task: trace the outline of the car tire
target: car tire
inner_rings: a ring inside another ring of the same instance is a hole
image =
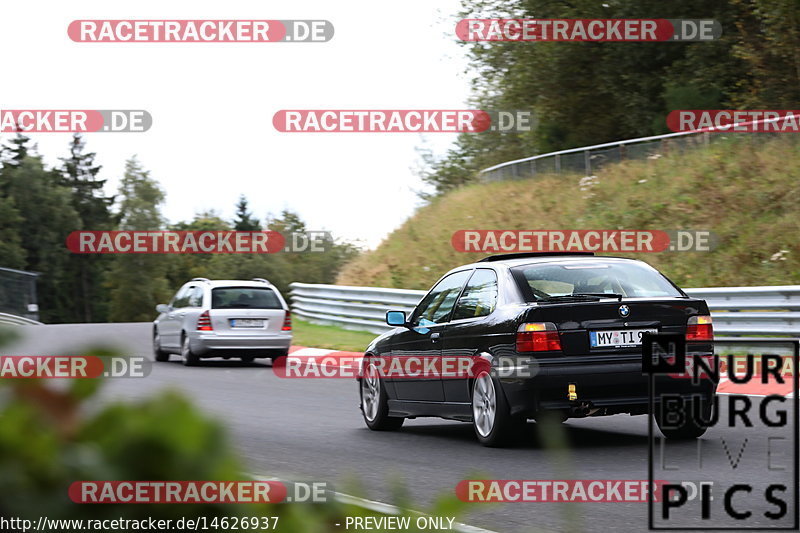
[[[662,409],[658,404],[654,406],[656,412],[654,416],[657,424],[660,430],[666,439],[673,440],[686,440],[698,438],[706,432],[709,426],[701,420],[695,420],[694,416],[687,415],[694,411],[694,399],[685,402],[685,414],[683,423],[676,425],[668,425],[666,420],[663,419]],[[703,410],[700,417],[706,420],[710,420],[711,411],[713,408],[713,396],[702,399]]]
[[[191,351],[190,341],[188,337],[184,335],[182,338],[181,349],[182,363],[186,366],[196,366],[199,362],[199,357]]]
[[[169,353],[164,351],[161,347],[160,338],[160,334],[155,330],[153,337],[153,351],[155,360],[159,362],[165,362],[169,361],[170,357]]]
[[[392,417],[388,415],[388,398],[387,394],[377,370],[371,362],[367,362],[359,387],[361,400],[360,407],[365,422],[368,428],[375,431],[385,431],[398,430],[403,424],[406,418],[400,417]]]
[[[477,438],[482,445],[489,447],[500,447],[510,444],[521,432],[527,421],[524,419],[512,416],[504,394],[497,381],[486,371],[481,371],[473,382],[471,400],[473,427]]]

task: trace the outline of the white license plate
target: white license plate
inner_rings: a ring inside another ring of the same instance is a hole
[[[231,319],[230,321],[231,327],[236,328],[263,328],[266,322],[262,319]]]
[[[645,332],[657,333],[658,329],[634,329],[632,330],[616,330],[590,331],[590,344],[592,348],[601,347],[611,347],[638,346],[642,344],[642,337]]]

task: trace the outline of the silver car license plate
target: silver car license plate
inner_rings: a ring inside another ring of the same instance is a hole
[[[264,328],[265,322],[263,319],[231,319],[230,321],[231,327],[236,328]]]

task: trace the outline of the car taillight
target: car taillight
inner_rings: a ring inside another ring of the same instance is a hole
[[[290,311],[287,310],[282,328],[281,327],[282,331],[290,331],[292,330],[291,317]]]
[[[214,331],[211,323],[209,311],[205,310],[198,318],[197,325],[197,330],[206,331]]]
[[[516,351],[521,352],[561,351],[561,346],[558,332],[555,324],[549,322],[544,323],[525,323],[520,325],[516,335]]]
[[[702,316],[693,316],[688,319],[686,333],[686,341],[712,341],[714,338],[712,320],[711,316],[706,315]]]

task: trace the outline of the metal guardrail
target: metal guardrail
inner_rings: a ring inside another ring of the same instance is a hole
[[[669,152],[686,150],[694,147],[707,146],[714,141],[732,136],[754,135],[763,136],[772,134],[761,132],[740,132],[732,131],[731,127],[717,128],[713,127],[624,140],[552,152],[505,162],[480,170],[478,177],[479,181],[484,182],[532,178],[540,174],[578,173],[588,177],[605,164],[619,162],[631,159],[657,158]],[[736,123],[737,126],[764,124],[776,121],[780,119],[766,119]]]
[[[23,317],[35,321],[39,319],[37,300],[36,280],[40,273],[19,270],[10,268],[0,267],[0,314],[7,314],[14,317]]]
[[[715,332],[727,335],[757,335],[800,336],[800,285],[787,286],[737,287],[725,287],[685,289],[686,294],[706,300],[712,313]]]
[[[715,332],[721,336],[763,335],[800,337],[800,285],[787,286],[735,287],[698,288],[684,289],[688,295],[706,300],[712,313]],[[426,291],[384,288],[291,283],[292,312],[300,317],[316,323],[329,324],[351,329],[381,333],[393,329],[384,323],[386,310],[398,310],[410,312],[424,295]]]
[[[9,314],[5,313],[0,313],[0,324],[7,325],[42,325],[42,323],[32,319]]]
[[[385,314],[388,309],[410,312],[424,295],[426,291],[367,287],[355,287],[317,284],[291,283],[292,312],[313,322],[337,325],[346,328],[381,333],[391,329],[385,322]]]

